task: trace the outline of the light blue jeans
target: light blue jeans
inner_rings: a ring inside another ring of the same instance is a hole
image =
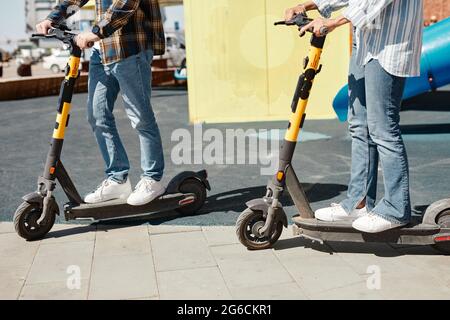
[[[357,66],[355,56],[351,57],[349,77],[349,90],[350,100],[348,121],[350,134],[352,139],[352,152],[351,175],[347,197],[341,204],[348,213],[355,209],[365,198],[367,210],[395,223],[408,223],[411,216],[411,209],[409,187],[409,172],[407,156],[399,125],[400,118],[399,114],[405,82],[405,78],[394,76],[385,71],[377,60],[371,60],[364,66]],[[377,178],[379,161],[383,172],[385,195],[376,206]]]
[[[142,176],[146,176],[158,181],[162,179],[164,168],[164,159],[160,132],[150,103],[151,95],[151,64],[153,57],[152,50],[143,51],[139,54],[127,58],[118,62],[106,65],[102,65],[101,54],[94,48],[90,60],[88,106],[88,120],[93,130],[106,166],[105,172],[108,177],[119,182],[124,182],[127,178],[130,166],[126,152],[119,135],[113,113],[115,102],[120,91],[124,104],[125,109],[133,128],[137,130],[140,140]]]

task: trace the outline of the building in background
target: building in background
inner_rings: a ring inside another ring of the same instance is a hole
[[[90,30],[94,24],[96,15],[95,10],[95,1],[91,0],[79,10],[72,16],[68,19],[67,23],[68,27],[75,30],[79,30],[83,31]]]
[[[56,4],[57,4],[57,0],[25,0],[25,4],[26,26],[26,33],[33,33],[35,29],[35,25],[40,21],[44,20],[48,15]]]
[[[424,14],[425,22],[431,22],[431,21],[436,19],[438,21],[446,18],[450,16],[450,1],[446,0],[424,0]]]

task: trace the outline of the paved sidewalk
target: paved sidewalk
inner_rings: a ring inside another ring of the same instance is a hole
[[[293,238],[291,230],[286,231],[273,250],[250,252],[237,243],[233,227],[199,227],[139,225],[131,226],[103,225],[56,225],[46,239],[38,242],[27,242],[16,235],[11,222],[1,222],[0,227],[0,299],[395,299],[450,299],[450,257],[438,255],[431,247],[393,247],[387,244],[351,245],[333,243],[326,246],[314,245],[299,238]],[[68,289],[68,284],[80,284],[79,289]],[[380,284],[381,289],[368,289],[368,283],[371,288]]]

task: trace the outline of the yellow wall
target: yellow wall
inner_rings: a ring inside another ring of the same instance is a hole
[[[273,26],[273,22],[282,18],[285,8],[295,5],[299,1],[289,0],[184,0],[185,11],[187,54],[189,81],[189,104],[190,122],[208,122],[212,123],[278,120],[287,119],[290,113],[291,98],[301,69],[301,64],[309,46],[309,36],[300,39],[296,27]],[[307,112],[309,118],[322,119],[335,117],[331,104],[333,97],[346,81],[349,56],[349,39],[347,27],[343,27],[328,37],[323,56],[323,70],[316,79]]]

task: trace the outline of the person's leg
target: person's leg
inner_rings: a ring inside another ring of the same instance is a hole
[[[411,213],[409,186],[409,172],[407,156],[405,146],[402,137],[400,127],[400,118],[399,113],[406,79],[402,77],[397,77],[390,74],[384,70],[377,60],[372,60],[365,66],[366,86],[367,114],[369,133],[372,139],[376,144],[380,159],[384,178],[385,195],[372,211],[376,215],[394,224],[404,224],[409,222]]]
[[[347,198],[338,205],[333,204],[331,207],[319,209],[315,213],[315,217],[320,220],[331,222],[358,218],[373,209],[376,197],[378,166],[378,154],[375,145],[369,136],[367,120],[364,68],[356,63],[355,48],[350,62],[349,79],[349,110],[348,114],[349,126],[349,130],[352,140],[351,171],[351,176],[347,194]]]
[[[141,153],[141,165],[143,172],[143,177],[148,177],[158,182],[162,179],[164,168],[164,161],[162,143],[160,133],[152,108],[150,100],[151,96],[151,81],[152,77],[151,70],[151,63],[153,56],[151,50],[148,50],[119,62],[112,68],[112,73],[119,83],[127,114],[133,127],[138,131],[140,141]]]
[[[346,212],[352,212],[354,209],[366,206],[367,211],[372,210],[375,206],[377,186],[378,168],[378,153],[376,147],[369,134],[367,120],[367,116],[365,78],[365,67],[357,65],[355,53],[353,54],[350,63],[350,71],[348,84],[349,88],[349,109],[348,113],[349,131],[352,141],[351,166],[351,175],[347,193],[347,198],[340,203]]]
[[[127,156],[119,137],[116,127],[113,112],[114,104],[119,91],[119,87],[117,82],[107,69],[104,68],[98,50],[94,50],[90,62],[88,92],[88,120],[93,130],[106,166],[105,172],[108,178],[101,183],[95,190],[87,195],[84,200],[87,203],[97,203],[115,199],[127,199],[132,191],[131,184],[127,178],[129,169],[129,165]]]
[[[114,105],[120,89],[117,81],[111,74],[110,70],[102,64],[100,54],[98,50],[94,49],[90,62],[88,90],[88,120],[93,130],[106,166],[105,172],[108,177],[120,183],[127,180],[128,172],[130,167],[127,155],[119,136],[116,126],[115,119],[113,113]]]

